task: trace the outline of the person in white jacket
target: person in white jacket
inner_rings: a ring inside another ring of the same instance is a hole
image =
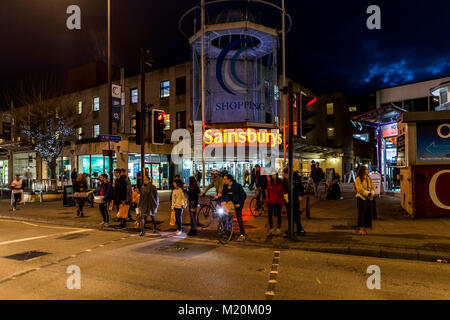
[[[180,235],[182,232],[182,217],[183,211],[186,207],[186,197],[183,188],[183,182],[180,180],[175,180],[173,183],[175,189],[173,190],[172,197],[171,207],[175,212],[175,214],[177,229],[176,235]]]

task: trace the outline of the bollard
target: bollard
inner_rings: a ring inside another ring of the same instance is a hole
[[[308,194],[306,201],[306,215],[307,219],[310,219],[310,197]]]
[[[40,194],[40,203],[44,202],[43,201],[43,193],[41,189]]]

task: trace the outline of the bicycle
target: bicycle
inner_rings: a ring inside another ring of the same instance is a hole
[[[202,227],[203,228],[205,228],[209,227],[212,222],[212,220],[216,218],[216,209],[217,201],[215,197],[209,196],[205,196],[207,197],[199,197],[199,204],[200,208],[198,211],[197,215],[197,219],[198,225]]]
[[[224,208],[217,208],[217,213],[219,217],[218,226],[218,230],[217,234],[218,240],[221,244],[226,244],[230,241],[231,241],[233,234],[233,214],[228,214],[226,213]]]
[[[263,191],[259,188],[257,188],[257,192],[255,197],[250,201],[250,210],[251,214],[255,217],[261,216],[265,211],[265,197]]]

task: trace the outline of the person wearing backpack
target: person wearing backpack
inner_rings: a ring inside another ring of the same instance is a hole
[[[246,237],[244,225],[242,217],[242,211],[247,196],[242,186],[235,181],[232,175],[226,174],[224,177],[224,185],[222,197],[222,201],[227,202],[232,201],[235,207],[236,216],[239,226],[240,232],[240,236],[237,241],[245,241]]]

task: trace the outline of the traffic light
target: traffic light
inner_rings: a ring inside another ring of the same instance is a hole
[[[164,144],[165,137],[165,133],[164,130],[166,126],[165,122],[166,114],[164,111],[160,110],[152,110],[152,143],[155,144]]]
[[[316,114],[316,112],[312,110],[312,109],[317,101],[317,97],[307,97],[306,95],[302,94],[301,95],[301,108],[299,108],[299,114],[300,132],[300,136],[305,139],[307,133],[315,129],[315,124],[309,124],[305,122]]]
[[[141,145],[142,143],[141,121],[141,113],[140,111],[136,111],[136,115],[135,119],[136,123],[135,124],[132,128],[135,130],[136,134],[136,145]]]

